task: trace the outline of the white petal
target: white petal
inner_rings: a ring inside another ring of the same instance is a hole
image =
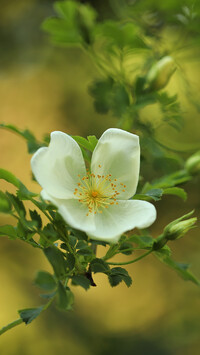
[[[49,194],[44,190],[42,190],[41,194],[42,198],[49,201],[53,204],[58,208],[58,211],[65,221],[68,224],[72,227],[78,229],[87,233],[93,232],[95,229],[94,219],[94,215],[90,213],[87,217],[88,209],[85,204],[83,204],[76,199],[70,199],[66,200],[60,199],[55,198]]]
[[[127,199],[134,195],[136,190],[139,176],[140,156],[139,138],[138,136],[122,130],[121,129],[111,128],[104,132],[99,141],[93,153],[91,164],[91,170],[94,174],[98,175],[104,175],[111,174],[111,180],[117,179],[116,186],[117,184],[116,190],[120,193],[118,196],[119,199]],[[121,184],[125,185],[125,189],[122,185]]]
[[[74,197],[73,193],[79,179],[78,174],[82,177],[86,174],[85,165],[81,151],[77,143],[68,135],[62,132],[55,131],[51,133],[51,139],[49,147],[40,148],[33,156],[31,160],[31,165],[33,173],[36,179],[39,183],[46,191],[48,193],[57,198],[70,198]]]
[[[121,235],[125,232],[131,230],[136,227],[139,228],[147,228],[156,220],[156,209],[151,203],[144,201],[134,200],[122,201],[118,200],[118,205],[112,205],[107,209],[103,209],[101,213],[95,214],[91,213],[87,216],[88,211],[87,207],[77,200],[73,199],[66,200],[56,199],[43,190],[41,194],[43,198],[48,200],[58,207],[58,211],[66,222],[69,225],[84,232],[93,239],[114,243],[118,242]]]
[[[144,228],[148,227],[155,221],[156,217],[156,210],[154,206],[150,203],[145,201],[135,200],[122,201],[118,200],[118,205],[112,205],[107,209],[103,209],[103,213],[97,213],[95,216],[95,224],[96,230],[92,233],[90,233],[91,238],[114,243],[118,241],[121,235],[125,232],[131,230],[136,227],[139,228]]]

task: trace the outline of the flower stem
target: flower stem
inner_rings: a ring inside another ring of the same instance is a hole
[[[16,320],[6,326],[5,326],[1,329],[0,330],[0,335],[1,335],[10,329],[11,329],[18,325],[23,323],[23,320],[20,318]]]
[[[120,263],[116,262],[108,262],[109,265],[126,265],[134,263],[140,260],[148,255],[152,252],[152,248],[151,250],[148,250],[148,251],[137,258],[133,260],[126,262],[118,262]]]

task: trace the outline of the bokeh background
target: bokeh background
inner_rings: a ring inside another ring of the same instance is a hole
[[[65,354],[74,355],[105,355],[109,354],[138,355],[198,355],[200,347],[200,314],[199,289],[194,285],[181,279],[173,272],[150,256],[140,262],[127,268],[133,279],[133,286],[128,289],[123,284],[113,289],[109,286],[106,277],[96,275],[95,280],[98,286],[88,291],[74,287],[75,299],[74,312],[62,313],[52,306],[49,310],[28,326],[20,325],[2,336],[0,340],[0,354],[5,355]],[[13,124],[22,129],[28,128],[40,139],[48,132],[59,130],[76,135],[96,134],[98,138],[105,129],[116,125],[116,119],[110,115],[100,115],[95,112],[92,99],[88,93],[88,86],[98,73],[92,62],[77,48],[59,48],[49,43],[48,36],[41,31],[41,22],[53,13],[53,0],[1,0],[0,23],[0,121]],[[0,327],[18,318],[17,309],[38,306],[42,302],[38,295],[39,291],[32,282],[38,269],[48,270],[48,266],[41,252],[19,241],[10,241],[6,238],[0,238]],[[180,66],[167,87],[172,92],[179,92],[185,119],[185,126],[181,134],[169,127],[159,132],[159,138],[169,145],[181,150],[184,144],[192,147],[200,145],[200,134],[199,111],[186,100],[187,94],[183,89],[182,72],[190,79],[192,92],[198,96],[200,67],[195,48],[190,48],[174,54],[179,60]],[[19,137],[2,129],[0,135],[0,162],[2,167],[14,173],[30,190],[39,191],[39,186],[31,180],[30,161],[25,142]],[[200,181],[197,176],[193,182],[187,184],[186,189],[190,197],[185,204],[176,197],[166,197],[156,204],[158,211],[158,218],[153,228],[155,237],[169,221],[196,208],[195,214],[199,217],[200,205]],[[171,245],[176,261],[192,262],[192,270],[200,278],[199,261],[200,241],[198,227],[186,237]],[[160,6],[164,17],[171,16],[183,6],[183,1],[167,1],[160,4],[152,0],[147,4],[154,14]],[[116,17],[115,1],[90,1],[98,12],[100,20]],[[173,30],[165,33],[167,46],[173,42]],[[148,119],[153,120],[157,111],[152,107],[148,113]],[[11,223],[6,215],[1,215],[1,224]],[[141,0],[139,4],[145,8],[147,1]],[[1,183],[3,188],[12,189],[12,187]],[[195,5],[192,1],[184,1],[190,6]]]

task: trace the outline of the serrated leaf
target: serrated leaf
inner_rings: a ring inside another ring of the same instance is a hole
[[[129,287],[130,287],[132,283],[132,280],[127,271],[123,268],[119,267],[115,267],[110,270],[109,277],[109,281],[112,287],[116,286],[122,281],[124,281],[128,288]]]
[[[31,308],[20,310],[18,312],[20,316],[20,317],[23,321],[23,322],[27,324],[31,323],[34,319],[38,317],[43,310],[44,308],[44,306],[42,306],[35,308]]]
[[[9,238],[14,240],[14,239],[18,238],[18,236],[16,228],[10,225],[3,225],[5,226],[0,226],[0,236],[8,236]]]
[[[86,276],[82,275],[76,275],[72,277],[72,284],[74,285],[78,285],[82,287],[86,290],[88,290],[89,289],[91,284],[90,285],[90,281]]]
[[[52,266],[56,276],[59,278],[64,276],[66,272],[66,265],[64,257],[61,251],[57,248],[53,246],[49,246],[48,248],[43,249],[43,251],[45,255],[49,261]]]
[[[35,197],[39,195],[36,193],[34,193],[28,190],[25,186],[25,185],[20,182],[19,190],[17,192],[17,197],[18,195],[19,199],[24,200],[28,200],[32,198],[33,197]]]
[[[90,270],[95,273],[103,273],[107,274],[109,272],[110,268],[108,264],[103,260],[98,258],[95,259],[94,258],[90,264]]]
[[[23,203],[18,197],[13,194],[11,194],[8,192],[6,192],[6,194],[14,207],[16,211],[20,217],[25,217],[26,215],[26,211]]]
[[[37,224],[37,226],[40,230],[42,227],[42,221],[41,217],[36,210],[29,210],[30,216],[33,222],[34,220]]]
[[[116,286],[120,283],[122,282],[122,276],[120,275],[115,275],[109,274],[108,277],[109,282],[111,286],[111,287],[115,287]]]
[[[34,283],[35,281],[35,284],[44,290],[49,291],[53,291],[55,289],[56,285],[56,283],[54,277],[49,273],[45,271],[40,271],[37,273]]]
[[[66,289],[63,285],[59,280],[57,292],[58,297],[57,298],[57,306],[61,309],[66,311],[71,310],[72,310],[72,306],[74,302],[74,296],[70,289],[67,287]]]
[[[172,188],[168,188],[164,189],[163,194],[165,194],[174,195],[179,197],[183,199],[183,201],[186,201],[187,197],[187,194],[183,188],[175,187],[170,187]]]

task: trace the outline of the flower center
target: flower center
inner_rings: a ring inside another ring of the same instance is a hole
[[[125,192],[126,185],[122,183],[118,183],[117,178],[112,178],[111,174],[106,175],[106,176],[98,174],[97,175],[88,172],[86,176],[81,179],[80,175],[78,175],[79,181],[77,184],[77,188],[75,188],[74,193],[80,203],[87,206],[88,210],[87,217],[91,213],[102,213],[103,209],[115,204],[118,205],[117,199],[121,192]]]

